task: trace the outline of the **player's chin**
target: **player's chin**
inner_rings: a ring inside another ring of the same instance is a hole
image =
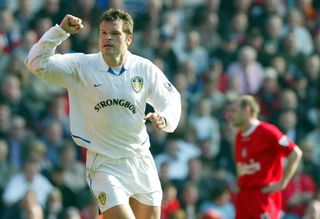
[[[101,49],[100,50],[105,54],[111,53],[110,52],[110,48],[103,46],[99,48]]]
[[[241,122],[237,121],[232,121],[232,125],[235,127],[239,127],[243,124]]]
[[[99,50],[105,53],[110,53],[110,51],[112,47],[106,46],[103,45],[103,46],[98,47],[101,49]]]

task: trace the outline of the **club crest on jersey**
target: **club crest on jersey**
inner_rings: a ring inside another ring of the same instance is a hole
[[[141,88],[142,90],[143,83],[143,79],[140,77],[136,76],[131,79],[131,84],[133,88],[136,93],[140,92]]]
[[[106,202],[106,194],[104,192],[100,192],[102,193],[99,193],[98,198],[99,203],[102,205],[104,205]]]
[[[243,148],[241,152],[241,156],[244,158],[247,157],[247,149],[245,148]]]
[[[288,137],[284,135],[284,137],[283,135],[279,141],[279,144],[284,147],[288,147],[289,145],[289,141]]]

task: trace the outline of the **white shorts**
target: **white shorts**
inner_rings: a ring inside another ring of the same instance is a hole
[[[112,159],[100,154],[88,151],[86,165],[86,176],[88,184],[98,201],[100,212],[103,212],[112,207],[123,204],[129,204],[129,197],[131,197],[146,205],[153,206],[161,206],[162,196],[162,191],[160,182],[154,160],[149,150],[138,156],[117,159]]]

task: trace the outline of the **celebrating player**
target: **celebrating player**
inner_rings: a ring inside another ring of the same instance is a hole
[[[150,144],[145,124],[145,120],[150,120],[154,126],[168,132],[173,132],[178,124],[181,111],[181,104],[180,95],[160,69],[155,66],[152,62],[129,52],[127,47],[131,44],[133,37],[133,20],[129,14],[121,10],[110,9],[101,15],[99,27],[99,46],[100,52],[93,54],[55,54],[55,48],[72,34],[78,33],[83,26],[81,19],[67,14],[60,24],[50,28],[32,48],[26,60],[27,68],[41,79],[54,83],[67,89],[70,102],[70,120],[72,137],[77,144],[86,147],[88,151],[86,164],[88,184],[97,198],[100,210],[105,218],[124,219],[159,219],[162,191],[153,158],[149,150]],[[145,114],[146,103],[152,104],[156,112]]]
[[[281,210],[281,192],[286,186],[296,170],[302,155],[302,153],[298,146],[293,142],[278,129],[274,125],[264,122],[258,120],[259,108],[258,104],[252,96],[242,96],[230,104],[229,109],[229,114],[232,124],[239,129],[235,142],[235,156],[237,171],[237,179],[239,190],[236,201],[236,219],[279,219]],[[282,162],[284,157],[287,157],[287,163],[283,171]]]

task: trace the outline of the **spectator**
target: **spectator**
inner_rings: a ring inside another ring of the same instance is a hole
[[[319,190],[318,190],[315,195],[311,202],[309,203],[306,211],[304,215],[303,219],[316,219],[320,217],[320,194]]]
[[[0,45],[0,51],[6,54],[8,54],[13,51],[13,49],[19,46],[20,45],[21,37],[21,32],[13,15],[13,12],[8,8],[0,8],[0,41],[2,42]]]
[[[33,192],[38,203],[43,207],[44,207],[48,196],[52,189],[52,185],[44,176],[40,174],[39,169],[39,163],[36,159],[29,158],[24,162],[23,169],[21,172],[13,176],[7,184],[2,198],[6,206],[12,206],[25,196],[29,190]]]
[[[50,162],[53,165],[57,165],[59,161],[59,151],[63,146],[64,143],[63,132],[62,124],[57,120],[53,119],[48,121],[47,122],[44,127],[43,132],[42,141],[46,144],[47,152],[46,157]]]
[[[8,102],[11,109],[12,114],[21,116],[26,120],[28,128],[29,127],[35,127],[33,122],[37,121],[37,115],[36,117],[37,112],[31,109],[31,107],[28,101],[24,98],[21,87],[21,83],[17,77],[13,75],[8,74],[2,78],[0,95],[2,99]]]
[[[61,148],[59,152],[59,163],[62,167],[64,170],[64,184],[69,188],[76,194],[78,194],[86,188],[87,184],[86,185],[85,174],[85,167],[83,163],[81,161],[77,160],[77,149],[73,142],[69,141],[65,141]]]
[[[65,185],[64,178],[64,169],[60,166],[55,166],[49,171],[48,176],[48,178],[52,184],[55,188],[59,189],[62,195],[63,206],[65,207],[74,206],[79,206],[79,201],[77,198],[77,194],[73,192],[70,188]]]
[[[218,116],[224,103],[225,99],[224,95],[219,89],[220,84],[221,82],[220,78],[214,76],[210,77],[209,73],[207,73],[203,78],[203,82],[202,89],[192,95],[192,104],[198,104],[202,99],[206,99],[210,102],[211,108],[211,115],[216,116]],[[210,71],[214,71],[212,68]],[[210,73],[210,74],[214,74],[215,73]]]
[[[193,14],[191,16],[191,21],[194,27],[198,27],[199,26],[204,22],[206,22],[206,17],[207,19],[208,14],[213,13],[217,13],[219,12],[220,4],[221,0],[204,0],[203,3],[204,4],[200,4],[193,10]]]
[[[312,158],[313,162],[317,165],[320,165],[319,157],[320,155],[320,123],[318,123],[316,127],[311,131],[307,133],[306,134],[304,140],[311,144],[312,146]]]
[[[197,106],[196,110],[193,114],[192,112],[189,119],[191,125],[196,131],[196,133],[197,139],[202,141],[204,140],[208,140],[211,142],[211,146],[212,148],[211,152],[215,155],[219,152],[220,148],[220,138],[221,138],[219,130],[220,130],[220,127],[217,119],[211,116],[211,110],[212,108],[210,100],[207,98],[203,98],[199,100],[200,101],[196,104]]]
[[[279,129],[291,139],[296,142],[300,142],[301,139],[304,134],[303,130],[301,128],[298,124],[298,121],[297,114],[295,111],[291,110],[287,110],[281,112],[278,118],[278,125]]]
[[[14,175],[18,172],[18,168],[15,167],[12,162],[10,162],[8,155],[9,155],[9,151],[8,144],[4,139],[0,138],[0,198],[1,196],[2,198],[5,187],[13,175]],[[0,212],[3,212],[4,210],[4,204],[1,198],[0,201]],[[0,215],[1,217],[1,213]]]
[[[197,63],[197,67],[195,71],[197,77],[205,72],[209,62],[209,55],[207,51],[201,44],[200,41],[200,36],[198,31],[192,30],[194,31],[190,31],[187,33],[187,37],[185,43],[181,52],[177,53],[178,58],[181,64],[189,60],[192,60]]]
[[[175,52],[172,47],[172,42],[173,36],[163,31],[159,33],[159,40],[158,44],[155,49],[155,56],[162,59],[165,63],[165,67],[164,72],[166,72],[168,78],[172,79],[175,74],[177,74],[178,68],[178,58]]]
[[[81,219],[81,217],[79,209],[75,207],[68,207],[64,212],[62,218],[63,219]]]
[[[81,219],[103,219],[103,217],[102,215],[98,216],[97,207],[97,201],[96,199],[90,190],[87,190],[81,193],[85,194],[83,196],[83,207],[81,207],[80,216],[81,214]]]
[[[164,151],[163,144],[164,146],[167,140],[168,134],[169,133],[163,132],[161,130],[152,128],[151,125],[149,126],[147,126],[149,132],[151,145],[150,149],[152,153],[154,156],[159,154]]]
[[[6,138],[8,137],[11,124],[11,108],[8,102],[3,100],[1,101],[0,102],[0,137],[2,138]]]
[[[27,191],[23,197],[16,203],[5,211],[4,214],[4,218],[26,219],[44,219],[44,215],[42,207],[40,205],[37,200],[35,193],[31,191]]]
[[[248,29],[248,17],[247,13],[239,11],[232,15],[230,27],[231,27],[230,30],[231,34],[236,38],[236,40],[240,46],[244,45],[247,39],[245,38],[247,37],[246,33]],[[235,1],[233,2],[237,2],[239,1]],[[249,2],[248,0],[247,2]]]
[[[285,214],[284,219],[298,219],[302,217],[305,213],[306,208],[307,204],[311,201],[316,190],[315,182],[313,180],[311,176],[303,172],[303,163],[300,163],[298,168],[292,179],[287,186],[283,191],[283,206]]]
[[[44,0],[44,3],[41,9],[34,15],[35,21],[31,21],[34,23],[36,22],[36,19],[43,18],[49,18],[51,22],[51,23],[55,24],[60,22],[64,16],[64,12],[65,8],[60,7],[60,0]]]
[[[314,128],[319,121],[316,114],[317,109],[316,111],[318,100],[317,96],[318,97],[320,93],[318,85],[320,81],[320,56],[317,54],[312,54],[314,55],[307,56],[304,63],[304,72],[307,80],[306,95],[308,97],[306,102],[307,118],[312,124],[312,128],[313,126]]]
[[[180,203],[178,199],[177,198],[177,191],[176,187],[172,184],[168,183],[170,184],[164,184],[163,187],[163,197],[161,207],[161,219],[169,219],[171,213],[180,208]]]
[[[21,31],[22,32],[28,31],[29,27],[30,29],[30,24],[32,19],[34,15],[34,12],[32,6],[32,0],[20,0],[17,2],[19,2],[17,10],[14,12],[14,16],[19,24]]]
[[[224,219],[231,219],[235,218],[235,210],[234,206],[231,201],[231,195],[230,191],[226,182],[221,182],[215,186],[210,192],[210,200],[207,200],[203,202],[200,206],[200,211],[202,215],[206,214],[208,212],[212,211],[216,212]]]
[[[209,51],[212,51],[218,48],[220,43],[221,43],[221,38],[220,34],[218,30],[220,24],[220,20],[217,12],[215,11],[209,11],[211,9],[207,9],[209,10],[203,13],[205,14],[200,16],[204,18],[199,25],[195,26],[195,27],[199,32],[201,41],[201,45]],[[221,0],[215,0],[214,1],[218,2]]]
[[[23,160],[30,158],[35,159],[39,161],[40,169],[41,173],[42,173],[47,176],[48,172],[52,167],[52,165],[48,159],[46,158],[47,150],[46,146],[43,141],[40,140],[36,138],[30,141],[26,142],[23,149],[23,155],[22,153]]]
[[[274,117],[272,109],[273,110],[279,108],[279,99],[281,90],[280,86],[278,82],[278,74],[275,69],[271,67],[268,67],[264,69],[264,74],[265,74],[263,82],[261,87],[258,93],[257,94],[257,98],[261,107],[261,116],[264,120],[268,121],[272,119]]]
[[[238,43],[235,36],[231,33],[229,32],[225,32],[227,33],[222,33],[222,40],[221,44],[217,49],[210,51],[210,57],[213,58],[220,58],[223,64],[223,69],[227,69],[227,68],[236,58],[236,52],[237,54],[239,44]]]
[[[183,210],[185,214],[185,219],[192,219],[197,218],[198,214],[198,197],[199,199],[198,189],[197,185],[192,182],[188,182],[188,181],[183,185],[181,197],[180,199],[181,201],[181,207]]]
[[[136,31],[140,31],[146,28],[146,27],[157,28],[160,26],[163,5],[162,1],[153,0],[149,0],[146,7],[142,12],[138,14],[135,20],[136,30]]]
[[[312,177],[313,181],[316,183],[318,188],[320,188],[320,166],[317,164],[312,160],[313,154],[313,145],[310,143],[306,141],[302,141],[300,145],[303,152],[303,157],[302,161],[303,165],[303,172]]]
[[[301,12],[297,9],[291,9],[288,13],[288,24],[285,29],[285,31],[293,31],[296,37],[296,41],[295,41],[297,49],[301,52],[306,55],[309,55],[313,52],[314,48],[312,39],[311,35],[309,31],[305,26],[305,23],[302,16]]]
[[[261,57],[261,60],[262,64],[267,65],[271,65],[270,60],[270,58],[274,57],[276,55],[280,48],[281,42],[282,44],[283,30],[283,21],[280,15],[272,14],[267,18],[265,26],[264,24],[265,40],[263,46]]]
[[[56,95],[52,95],[50,98],[50,102],[44,112],[43,119],[41,122],[40,127],[41,128],[45,127],[51,121],[57,121],[62,125],[63,131],[63,136],[67,138],[70,134],[69,118],[68,111],[68,101],[64,94],[65,93],[57,93]],[[48,97],[48,92],[47,95]]]
[[[185,157],[179,146],[178,139],[174,137],[173,138],[169,138],[165,145],[165,151],[155,156],[155,163],[159,172],[161,165],[165,162],[167,162],[169,166],[167,167],[169,168],[168,173],[170,180],[181,180],[185,178],[187,174],[188,170],[187,166],[188,158],[190,157]]]
[[[285,36],[283,40],[283,45],[280,49],[279,52],[280,54],[284,59],[286,63],[288,71],[289,77],[291,77],[292,78],[295,71],[300,69],[303,65],[303,61],[305,56],[299,49],[297,46],[297,37],[296,33],[292,30],[289,30],[287,34]]]
[[[22,166],[22,161],[25,150],[25,143],[26,143],[28,139],[26,127],[26,122],[24,118],[19,116],[14,116],[11,121],[11,124],[9,133],[8,137],[8,141],[10,148],[10,159],[11,161],[16,167],[21,168]]]
[[[13,52],[11,53],[16,57],[17,57],[21,64],[20,66],[19,64],[20,69],[23,65],[23,63],[25,58],[32,46],[37,40],[37,36],[35,32],[35,31],[29,29],[24,32],[24,33],[21,40],[21,44],[19,47],[15,48]],[[12,68],[10,65],[9,67],[9,72],[13,72],[12,71],[10,68]],[[22,78],[27,76],[25,75],[19,75]],[[22,0],[25,1],[31,1],[29,0]],[[23,82],[26,80],[22,80]],[[25,85],[24,82],[23,85]]]
[[[46,202],[44,216],[45,214],[45,218],[52,219],[57,219],[61,218],[63,210],[62,194],[61,193],[59,189],[55,188],[53,188],[53,189],[48,196],[48,198]]]
[[[235,91],[240,94],[256,94],[261,87],[263,81],[264,75],[263,69],[260,63],[256,61],[257,55],[256,50],[249,46],[245,46],[239,51],[238,60],[232,63],[228,66],[227,71],[229,77],[233,84],[235,84]]]
[[[85,20],[89,23],[91,27],[97,27],[98,25],[99,17],[101,14],[101,9],[95,4],[95,0],[78,0],[74,2],[76,3],[70,5],[69,10],[70,14],[75,14],[80,17],[81,17],[81,19]],[[56,23],[60,23],[63,17],[63,15],[60,20]]]
[[[178,209],[174,211],[170,214],[169,219],[187,219],[187,217],[185,211],[181,209]]]
[[[223,170],[229,173],[234,175],[235,173],[235,162],[233,154],[234,152],[234,139],[236,134],[236,130],[229,121],[223,121],[222,124],[222,133],[220,147],[220,151],[219,153],[214,160],[215,166],[215,168],[219,170]],[[203,154],[202,157],[203,157],[207,156]]]

